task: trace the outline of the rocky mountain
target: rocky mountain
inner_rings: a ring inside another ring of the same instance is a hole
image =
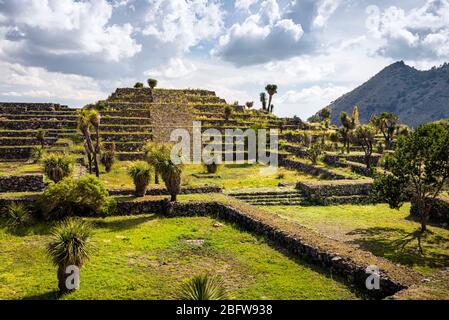
[[[345,111],[351,115],[353,107],[358,105],[361,122],[367,122],[373,114],[384,112],[392,112],[399,115],[402,122],[410,126],[415,127],[423,123],[435,121],[444,118],[449,118],[449,63],[426,71],[421,71],[407,65],[402,61],[388,66],[368,81],[354,90],[342,96],[330,104],[332,112],[332,122],[340,126],[340,112]]]

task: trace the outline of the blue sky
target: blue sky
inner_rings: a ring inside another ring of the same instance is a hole
[[[0,0],[0,101],[31,101],[64,103],[76,107],[107,97],[116,87],[130,86],[149,77],[157,78],[161,87],[180,88],[205,88],[213,90],[230,102],[258,101],[258,96],[268,82],[278,84],[279,90],[273,101],[277,115],[307,117],[365,81],[390,63],[401,60],[420,69],[426,69],[449,60],[449,0],[225,0],[84,0]]]

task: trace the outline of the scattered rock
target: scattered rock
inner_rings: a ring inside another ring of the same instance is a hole
[[[223,224],[219,223],[215,223],[213,226],[213,227],[218,228],[223,227]]]
[[[186,243],[196,245],[203,245],[205,241],[204,239],[191,239],[189,240],[185,240]]]

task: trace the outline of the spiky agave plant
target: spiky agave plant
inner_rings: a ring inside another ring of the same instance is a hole
[[[48,245],[47,250],[49,255],[52,259],[53,264],[58,267],[57,274],[59,290],[64,293],[74,290],[67,288],[66,282],[69,275],[65,273],[68,266],[75,266],[81,269],[85,262],[90,256],[92,248],[91,238],[92,232],[91,226],[87,223],[79,219],[68,218],[55,227],[52,233],[52,238]]]
[[[49,179],[57,183],[66,177],[70,176],[73,171],[74,162],[73,158],[64,154],[56,153],[52,154],[47,154],[42,160],[43,168],[45,173]]]
[[[222,279],[216,276],[211,276],[207,274],[202,274],[204,275],[199,275],[185,282],[182,286],[179,295],[179,300],[225,300],[227,295]]]
[[[7,220],[7,225],[12,228],[15,228],[21,226],[25,226],[31,223],[32,219],[32,217],[30,213],[24,205],[20,203],[12,202],[7,208],[5,212],[5,216]]]
[[[135,194],[137,197],[141,197],[145,196],[151,177],[151,169],[148,164],[142,161],[139,161],[134,164],[128,169],[128,173],[133,180],[135,187]]]

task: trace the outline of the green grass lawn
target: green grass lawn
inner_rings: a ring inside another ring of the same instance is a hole
[[[311,176],[291,170],[281,169],[273,172],[267,171],[267,167],[259,164],[245,164],[241,165],[235,164],[230,165],[222,165],[214,178],[209,178],[201,177],[206,171],[202,165],[186,165],[183,174],[183,185],[190,186],[216,185],[226,189],[257,187],[276,187],[281,182],[293,184],[299,181],[304,180],[317,179]],[[133,188],[134,186],[131,178],[128,176],[127,171],[132,162],[126,161],[119,161],[114,165],[113,170],[109,173],[102,172],[101,178],[105,183],[108,188]],[[195,177],[198,173],[200,177]]]
[[[5,175],[16,175],[31,174],[35,174],[42,173],[42,165],[38,163],[20,162],[0,162],[0,176]]]
[[[449,229],[429,225],[429,231],[422,240],[423,256],[419,252],[417,238],[410,241],[412,233],[418,229],[420,225],[409,217],[410,204],[405,205],[399,210],[391,210],[387,205],[381,204],[379,205],[353,205],[305,207],[264,207],[264,209],[274,212],[287,219],[296,221],[325,235],[341,241],[353,243],[363,249],[396,262],[410,267],[419,272],[426,273],[433,273],[444,267],[449,267]]]
[[[344,284],[319,271],[308,265],[287,256],[270,246],[262,239],[237,229],[233,226],[225,223],[221,228],[212,226],[218,221],[205,217],[177,218],[163,218],[150,214],[138,216],[112,217],[101,219],[88,219],[95,226],[93,238],[96,250],[81,272],[81,290],[62,298],[67,299],[169,299],[175,296],[182,281],[196,274],[208,272],[222,276],[231,299],[357,299],[356,295]],[[23,230],[18,235],[0,226],[0,299],[53,299],[57,297],[56,269],[50,262],[45,250],[49,237],[50,226],[40,224],[29,230]]]

